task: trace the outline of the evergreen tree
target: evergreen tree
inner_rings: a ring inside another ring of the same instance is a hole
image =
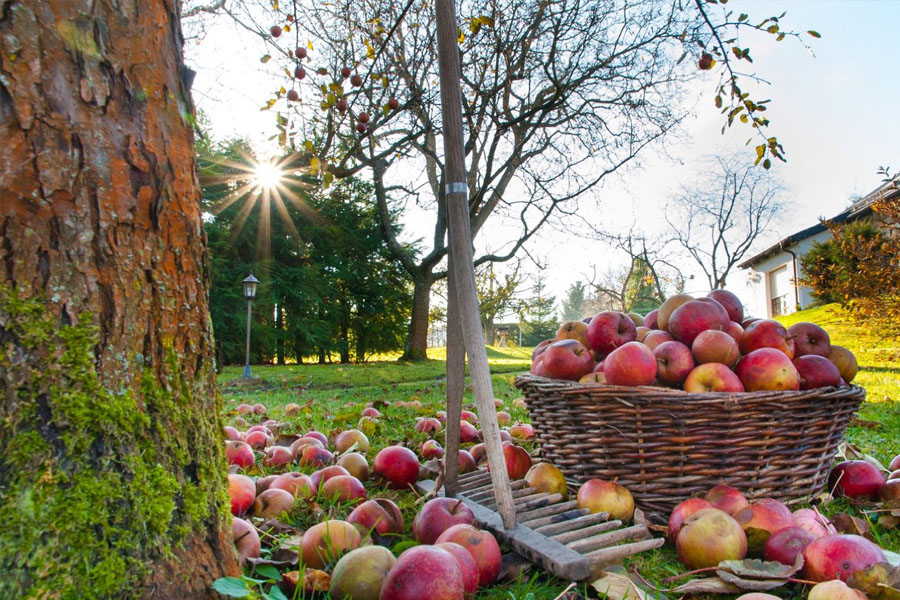
[[[571,321],[580,320],[586,316],[584,313],[586,296],[585,293],[586,287],[584,282],[578,281],[569,286],[566,292],[566,296],[563,301],[561,315],[563,321]]]
[[[555,307],[556,300],[554,296],[547,296],[543,278],[538,276],[534,289],[535,294],[528,300],[527,305],[520,318],[524,346],[533,346],[545,339],[552,338],[560,326]]]

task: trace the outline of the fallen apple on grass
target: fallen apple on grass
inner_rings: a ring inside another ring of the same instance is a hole
[[[294,502],[294,495],[287,491],[282,489],[274,489],[270,487],[257,496],[253,505],[253,512],[254,516],[265,518],[274,517],[290,511]]]
[[[478,566],[470,553],[460,544],[453,542],[443,542],[439,544],[435,544],[435,547],[440,548],[448,552],[457,560],[462,575],[464,598],[473,598],[479,586],[479,575]]]
[[[625,523],[629,522],[633,516],[635,505],[632,494],[625,487],[613,482],[596,479],[592,479],[585,482],[579,487],[576,498],[578,507],[587,509],[592,513],[606,512],[610,515],[610,519],[617,519]]]
[[[379,600],[462,600],[464,596],[463,576],[458,562],[452,554],[439,547],[426,545],[410,548],[402,552],[382,584]]]
[[[248,558],[258,558],[260,553],[261,547],[259,536],[257,531],[253,524],[243,519],[235,517],[232,521],[232,533],[235,546],[238,553],[239,561],[241,565],[246,564]]]
[[[433,544],[441,534],[452,526],[458,524],[474,524],[475,516],[471,509],[458,499],[445,497],[437,497],[426,502],[415,517],[412,528],[415,539],[423,544]]]
[[[755,556],[762,556],[764,546],[771,535],[780,530],[793,525],[793,516],[789,508],[782,502],[769,498],[763,498],[751,503],[748,507],[741,510],[733,516],[745,531],[750,555]]]
[[[351,475],[363,482],[368,481],[369,477],[369,467],[368,462],[364,455],[357,452],[352,452],[342,455],[338,460],[337,465],[345,469]]]
[[[251,447],[245,442],[231,440],[226,442],[226,458],[229,464],[241,467],[247,467],[252,466],[255,462],[255,456]]]
[[[744,531],[736,520],[723,511],[715,508],[704,508],[687,517],[681,527],[675,542],[678,559],[690,569],[697,569],[715,566],[724,560],[741,560],[746,556],[748,549],[748,541]]]
[[[479,529],[473,525],[457,524],[448,529],[437,538],[436,544],[447,542],[454,542],[464,547],[472,557],[478,567],[479,577],[479,587],[485,587],[493,583],[499,574],[501,563],[501,552],[496,539],[490,532]]]
[[[230,507],[232,515],[239,516],[248,511],[253,505],[256,495],[256,486],[253,480],[249,477],[239,474],[228,474],[228,492],[230,500]]]
[[[373,463],[373,471],[376,476],[386,481],[392,489],[404,489],[415,483],[418,477],[420,465],[416,454],[406,447],[394,445],[383,448],[377,455]]]
[[[339,520],[329,520],[314,525],[304,533],[301,542],[301,556],[303,564],[308,568],[322,569],[329,565],[336,563],[343,554],[359,547],[362,540],[361,535],[351,523]]]
[[[352,550],[339,559],[332,570],[331,583],[328,593],[333,600],[378,600],[385,579],[397,560],[388,548],[381,546],[373,545],[359,548]]]
[[[862,536],[846,534],[837,534],[816,539],[804,548],[803,553],[805,563],[804,572],[807,579],[820,582],[838,579],[845,581],[857,571],[865,569],[875,564],[887,561],[883,551],[876,545]]]
[[[667,537],[674,543],[681,528],[685,520],[690,516],[702,509],[715,507],[710,502],[702,498],[691,498],[681,502],[675,507],[670,515],[668,522]]]
[[[319,495],[334,501],[341,502],[358,502],[366,499],[367,494],[365,488],[359,480],[351,475],[340,475],[330,478],[322,483],[320,487]]]
[[[836,496],[845,496],[851,498],[867,497],[873,499],[877,499],[880,489],[885,483],[885,476],[879,469],[869,462],[860,460],[853,460],[840,463],[834,466],[829,475],[828,486]]]
[[[346,521],[359,527],[363,533],[374,531],[383,536],[390,535],[399,535],[403,533],[404,523],[402,513],[395,503],[388,499],[379,498],[371,500],[367,500],[355,508],[348,516]]]
[[[550,463],[546,462],[542,462],[533,465],[528,471],[524,478],[528,487],[534,487],[537,491],[552,494],[561,494],[563,498],[567,498],[568,494],[565,478],[562,472],[556,467]]]

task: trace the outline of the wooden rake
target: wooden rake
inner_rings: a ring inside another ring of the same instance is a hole
[[[646,526],[622,527],[621,521],[608,521],[608,514],[589,514],[571,501],[565,502],[561,496],[541,493],[519,481],[510,483],[506,468],[495,468],[489,473],[482,470],[460,477],[458,471],[460,420],[467,356],[488,459],[491,464],[504,465],[491,380],[481,324],[475,282],[467,178],[464,162],[457,27],[454,0],[437,0],[435,8],[439,54],[444,148],[444,195],[448,224],[447,405],[446,449],[443,478],[445,495],[457,496],[473,510],[477,523],[514,549],[520,555],[560,577],[575,581],[587,579],[596,567],[662,544],[663,540],[652,540]],[[422,482],[422,490],[433,491],[434,483]],[[623,545],[615,545],[626,540],[637,540]]]

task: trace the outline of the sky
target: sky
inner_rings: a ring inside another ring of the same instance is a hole
[[[831,217],[845,208],[853,197],[868,193],[880,185],[879,166],[900,167],[900,80],[897,76],[897,29],[900,24],[900,0],[732,0],[727,5],[736,12],[748,12],[754,21],[787,11],[781,29],[817,30],[823,38],[809,41],[815,56],[789,38],[777,44],[770,36],[742,40],[753,49],[755,72],[771,82],[753,96],[771,98],[767,114],[772,124],[770,130],[785,147],[787,162],[772,167],[784,186],[792,208],[759,239],[753,251],[759,251],[787,235],[816,223],[820,217]],[[626,230],[632,223],[649,234],[664,229],[663,207],[669,197],[695,177],[705,156],[753,151],[744,144],[751,135],[750,129],[735,127],[721,135],[723,119],[712,103],[717,76],[714,72],[691,83],[686,107],[692,113],[679,132],[648,149],[637,163],[595,191],[600,203],[584,202],[580,216],[614,231]],[[223,19],[212,23],[203,39],[186,46],[186,62],[198,72],[193,89],[196,105],[209,119],[209,134],[217,140],[238,135],[250,139],[263,154],[272,153],[273,115],[258,109],[275,85],[271,72],[259,62],[261,43]],[[594,268],[600,271],[625,260],[574,226],[572,231],[545,230],[527,246],[528,253],[545,265],[543,276],[548,292],[561,300],[569,284],[586,279]],[[407,232],[416,237],[427,236],[433,220],[410,211],[404,216]],[[681,263],[686,274],[695,276],[688,284],[688,292],[705,291],[701,273],[686,260]],[[728,287],[742,297],[749,293],[745,271],[731,276]],[[497,230],[488,225],[475,246],[484,248]],[[533,278],[537,268],[525,264]]]

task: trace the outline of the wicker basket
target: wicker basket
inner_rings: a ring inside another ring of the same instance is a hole
[[[517,377],[515,385],[523,391],[543,458],[560,468],[566,476],[581,481],[593,478],[614,480],[630,489],[641,509],[666,519],[672,508],[686,498],[704,494],[712,486],[724,482],[739,489],[749,498],[770,497],[789,503],[811,498],[823,490],[836,450],[846,428],[865,396],[865,390],[857,386],[792,392],[716,393],[695,394],[661,387],[628,387],[578,383],[525,375]]]

